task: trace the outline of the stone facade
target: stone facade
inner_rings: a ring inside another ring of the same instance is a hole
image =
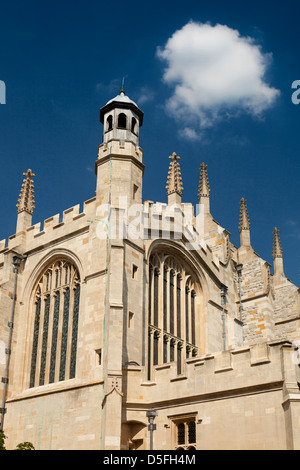
[[[122,92],[101,109],[100,118],[103,125],[103,139],[95,166],[97,181],[95,196],[84,203],[82,213],[77,205],[32,226],[34,205],[33,172],[26,172],[18,204],[16,233],[0,243],[0,324],[1,426],[8,437],[7,446],[12,449],[20,442],[29,441],[38,449],[109,449],[150,449],[149,412],[156,410],[153,448],[157,450],[186,449],[300,449],[300,406],[298,346],[300,311],[299,289],[285,277],[278,229],[274,231],[274,275],[269,266],[251,247],[249,218],[245,200],[241,199],[240,232],[240,248],[230,242],[230,233],[214,220],[210,207],[210,191],[206,164],[201,164],[197,207],[181,201],[183,188],[178,154],[172,153],[167,181],[168,203],[142,201],[143,153],[139,145],[139,134],[143,119],[142,110]]]

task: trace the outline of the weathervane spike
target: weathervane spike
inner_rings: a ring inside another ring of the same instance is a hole
[[[124,85],[124,83],[125,79],[123,75],[122,81],[122,85],[121,92],[119,92],[125,94]]]

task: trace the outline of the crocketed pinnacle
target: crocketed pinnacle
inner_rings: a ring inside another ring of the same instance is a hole
[[[168,196],[169,195],[175,193],[179,194],[181,197],[183,189],[179,160],[180,158],[174,151],[173,154],[168,157],[172,160],[171,161],[169,168],[167,183],[166,187]]]
[[[282,258],[282,254],[283,252],[279,236],[279,230],[275,227],[273,231],[274,236],[273,239],[273,259],[278,258]]]
[[[246,203],[246,199],[242,198],[240,201],[240,209],[239,228],[240,233],[243,230],[249,230],[250,228],[249,216],[248,215]]]
[[[21,213],[21,212],[25,211],[30,214],[33,214],[33,209],[35,208],[34,201],[35,203],[34,196],[34,188],[32,176],[33,178],[35,175],[30,169],[25,173],[22,174],[26,177],[23,181],[23,182],[20,194],[17,205],[18,211],[17,209],[17,213]]]
[[[207,172],[207,164],[203,163],[200,166],[200,175],[198,191],[198,199],[199,201],[201,197],[209,197],[210,193],[210,189]]]

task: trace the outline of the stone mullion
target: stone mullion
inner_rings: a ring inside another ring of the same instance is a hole
[[[192,290],[191,295],[191,341],[193,345],[196,345],[197,343],[196,326],[196,322],[195,313],[196,315],[195,308],[195,292],[196,291]]]
[[[149,324],[154,324],[154,269],[151,267],[149,270],[149,287],[150,285],[149,292]]]
[[[164,307],[163,316],[164,314],[163,325],[163,331],[166,332],[168,331],[169,317],[169,300],[168,296],[169,282],[168,278],[169,276],[169,271],[168,267],[164,266],[164,278],[163,289]]]
[[[148,334],[148,376],[148,380],[151,380],[153,376],[153,343],[154,331],[152,327],[149,327]]]
[[[188,296],[189,310],[188,320],[189,324],[189,343],[192,344],[192,291],[190,287]]]
[[[71,290],[69,286],[63,286],[63,308],[62,323],[61,346],[60,351],[59,380],[66,380],[65,374],[66,370],[66,359],[68,344],[69,321],[70,311],[70,304]]]
[[[183,347],[185,350],[186,344],[186,330],[185,311],[185,307],[186,309],[185,303],[186,299],[185,298],[186,276],[184,271],[182,272],[181,283],[181,337],[183,340]]]
[[[158,325],[157,325],[160,331],[163,331],[163,301],[164,303],[163,294],[164,272],[164,263],[162,260],[160,264],[158,283]],[[158,354],[157,363],[159,364],[163,363],[163,337],[160,333],[160,335],[158,335]]]
[[[167,349],[167,362],[171,361],[170,360],[170,340],[169,336],[170,328],[170,294],[169,296],[170,288],[170,281],[171,271],[169,267],[167,269],[167,284],[166,289],[167,309],[167,320],[166,322],[167,326],[166,333],[168,334]]]
[[[178,280],[178,273],[175,273],[174,278],[174,334],[178,337],[180,337],[180,333],[178,330],[178,319],[177,321],[178,313],[178,305],[177,298]]]
[[[186,285],[185,292],[185,326],[186,330],[185,339],[188,344],[189,342],[190,331],[189,328],[189,314],[190,316],[189,307],[189,289]]]
[[[159,269],[155,267],[154,275],[153,304],[153,310],[152,325],[158,327],[159,309],[159,297],[160,299],[159,290]]]
[[[175,309],[175,275],[174,270],[170,270],[169,285],[169,289],[170,309],[170,324],[169,322],[170,327],[169,330],[170,334],[174,335],[175,337],[176,333],[176,329],[175,322],[176,324]],[[171,281],[172,279],[172,283],[171,285]]]
[[[169,275],[170,271],[169,267],[165,265],[164,268],[164,289],[163,293],[164,299],[164,310],[163,333],[163,340],[162,338],[163,346],[163,361],[164,363],[169,362],[169,344],[168,337],[169,323],[170,313],[169,290]]]

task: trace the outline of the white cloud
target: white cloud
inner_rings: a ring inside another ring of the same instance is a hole
[[[168,112],[185,123],[185,128],[190,130],[185,135],[195,138],[195,132],[213,125],[215,121],[225,115],[232,116],[241,111],[249,113],[255,116],[261,116],[262,112],[271,106],[279,94],[279,90],[271,87],[264,81],[265,75],[272,58],[271,54],[264,54],[259,46],[255,44],[253,39],[249,37],[242,37],[238,31],[232,29],[225,25],[213,25],[190,22],[181,29],[176,31],[168,40],[165,46],[157,49],[157,56],[167,64],[163,76],[164,82],[174,88],[173,94],[166,103]],[[198,124],[195,129],[195,120]]]
[[[116,78],[111,80],[107,83],[101,82],[97,83],[95,88],[97,93],[104,91],[107,92],[112,93],[116,93],[120,91],[121,89],[122,82],[120,78]]]
[[[139,94],[137,100],[136,100],[139,105],[141,105],[154,100],[155,94],[148,86],[144,86],[140,89]]]

